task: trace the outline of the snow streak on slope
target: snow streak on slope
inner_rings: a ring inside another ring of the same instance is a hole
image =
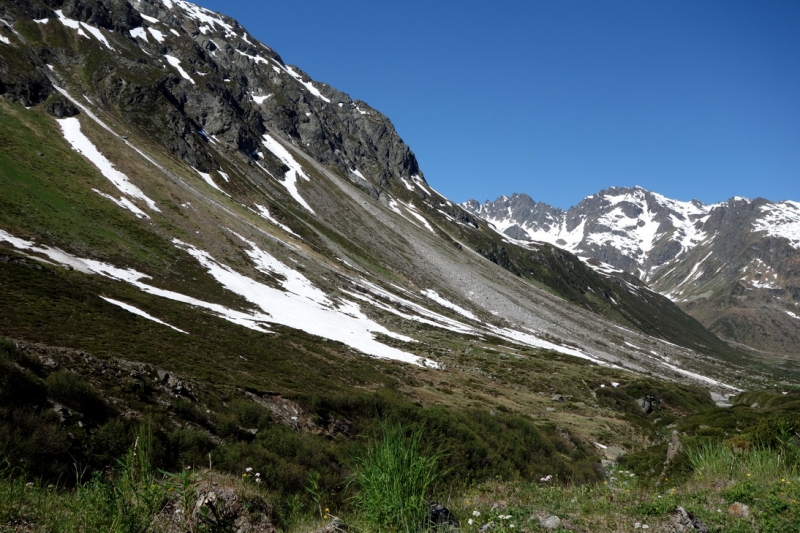
[[[112,182],[119,191],[132,197],[137,198],[145,202],[149,208],[159,212],[154,201],[149,198],[137,187],[130,182],[128,177],[114,168],[113,164],[106,158],[82,132],[79,119],[72,117],[58,120],[66,140],[71,144],[74,149],[83,155],[93,163],[107,179]]]
[[[215,189],[227,195],[213,180],[210,174],[201,172],[198,170],[192,167],[194,171],[198,173],[205,182]]]
[[[184,331],[156,318],[137,308],[128,304],[112,299],[106,297],[100,296],[103,300],[126,310],[133,314],[140,316],[144,318],[171,328],[181,333],[188,334],[188,332]]]
[[[297,178],[301,177],[310,182],[310,179],[304,172],[301,166],[283,145],[268,134],[263,134],[263,142],[264,146],[286,165],[290,170],[286,172],[284,181],[280,182],[297,202],[313,214],[315,214],[313,210],[298,192],[297,185]]]
[[[178,70],[181,76],[185,79],[189,81],[193,84],[195,84],[195,82],[183,68],[181,65],[181,61],[176,57],[169,55],[164,55],[169,64]]]
[[[302,275],[290,269],[247,240],[251,248],[247,253],[261,272],[284,275],[286,292],[259,283],[218,262],[206,252],[176,240],[174,244],[185,250],[198,260],[221,285],[256,305],[261,311],[241,312],[216,304],[202,301],[182,294],[154,287],[142,281],[150,277],[131,269],[122,269],[95,260],[79,258],[55,248],[39,245],[13,236],[0,229],[0,241],[10,242],[15,248],[45,255],[52,260],[87,274],[95,274],[132,284],[144,292],[209,310],[229,321],[260,332],[268,332],[266,324],[274,322],[346,344],[368,355],[436,368],[437,363],[380,343],[374,339],[374,334],[381,334],[407,342],[414,342],[411,338],[390,331],[366,317],[354,302],[344,301],[337,306],[321,291]]]
[[[369,355],[411,363],[420,364],[419,357],[377,342],[374,338],[374,334],[382,334],[407,342],[414,342],[411,338],[394,333],[366,317],[355,303],[343,301],[337,306],[320,290],[301,274],[287,267],[249,241],[243,240],[251,247],[247,254],[254,262],[257,269],[265,273],[278,274],[287,278],[283,284],[286,292],[268,286],[255,281],[218,262],[206,252],[177,240],[173,242],[198,260],[220,284],[256,305],[269,315],[269,322],[281,324],[329,339],[340,341]],[[433,363],[427,360],[424,365],[428,366]]]
[[[150,218],[148,215],[129,200],[123,196],[117,199],[110,195],[104,193],[98,190],[93,188],[92,191],[107,199],[109,199],[120,207],[127,209],[131,211],[137,216],[141,218]]]
[[[754,227],[755,231],[765,231],[769,236],[785,238],[790,241],[793,248],[800,249],[800,202],[788,201],[784,201],[778,203],[768,204],[761,207],[761,218],[754,223]]]
[[[310,92],[315,96],[321,99],[327,103],[332,101],[326,97],[310,82],[303,81],[302,77],[297,73],[290,67],[287,66],[283,69],[288,73],[306,88]]]
[[[466,317],[471,320],[480,320],[474,314],[467,310],[450,302],[442,297],[435,291],[430,289],[420,291],[420,293],[444,307],[452,310]]]
[[[270,214],[269,210],[265,207],[259,204],[255,204],[259,215],[263,218],[267,220],[276,226],[293,235],[299,238],[299,236],[287,226],[281,223]]]

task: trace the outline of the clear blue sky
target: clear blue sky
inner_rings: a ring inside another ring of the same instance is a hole
[[[489,1],[408,0],[400,2],[356,0],[198,0],[199,5],[233,16],[256,37],[313,77],[368,103],[390,117],[401,136],[413,149],[430,184],[454,201],[493,199],[502,194],[524,191],[537,200],[565,208],[606,187],[639,185],[674,198],[717,202],[735,195],[800,200],[800,1],[555,0]]]

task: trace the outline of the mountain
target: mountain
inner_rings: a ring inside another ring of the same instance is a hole
[[[682,202],[637,187],[632,188],[610,188],[588,197],[566,211],[536,202],[523,193],[480,204],[474,200],[464,203],[463,208],[483,218],[502,234],[517,241],[550,242],[583,257],[597,260],[638,277],[654,290],[666,296],[720,337],[734,343],[739,343],[768,356],[796,359],[800,343],[800,203],[791,201],[773,202],[760,198],[754,200],[738,197],[716,204],[704,204],[698,201]]]
[[[599,477],[599,443],[631,451],[668,440],[674,419],[749,387],[791,388],[800,375],[789,363],[766,361],[724,341],[634,275],[579,258],[565,243],[523,242],[498,233],[482,219],[436,192],[388,118],[367,104],[314,79],[258,41],[233,19],[179,0],[0,0],[0,307],[0,453],[25,459],[28,471],[56,479],[80,460],[101,472],[126,447],[135,421],[151,422],[164,469],[208,462],[236,473],[251,463],[274,473],[274,490],[302,495],[310,474],[321,471],[327,488],[340,486],[345,453],[384,416],[427,428],[430,444],[448,443],[462,475],[535,479],[553,473],[575,480]]]

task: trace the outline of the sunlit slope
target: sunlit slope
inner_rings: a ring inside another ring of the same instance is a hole
[[[285,327],[321,341],[337,341],[353,353],[437,368],[464,343],[495,339],[503,344],[555,351],[587,361],[701,383],[721,390],[744,379],[729,362],[739,360],[736,353],[662,297],[633,282],[600,275],[572,255],[548,244],[532,249],[507,240],[433,190],[386,117],[365,104],[308,77],[251,37],[234,21],[184,2],[142,1],[105,21],[35,2],[21,6],[5,3],[2,53],[6,96],[2,104],[3,180],[2,244],[8,253],[25,254],[74,269],[93,283],[110,283],[152,300],[145,310],[121,294],[96,293],[137,319],[157,318],[174,334],[193,336],[192,329],[158,314],[154,301],[183,306],[268,339]],[[46,335],[47,321],[40,334],[27,329],[26,340]],[[30,59],[23,68],[16,59],[22,55]]]

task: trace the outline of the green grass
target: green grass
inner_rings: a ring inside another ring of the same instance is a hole
[[[383,422],[381,426],[381,433],[371,447],[354,458],[354,471],[348,481],[357,488],[354,498],[356,513],[366,530],[378,533],[390,532],[415,533],[426,529],[428,498],[439,473],[440,454],[421,451],[422,430],[417,430],[408,435],[402,426]]]

